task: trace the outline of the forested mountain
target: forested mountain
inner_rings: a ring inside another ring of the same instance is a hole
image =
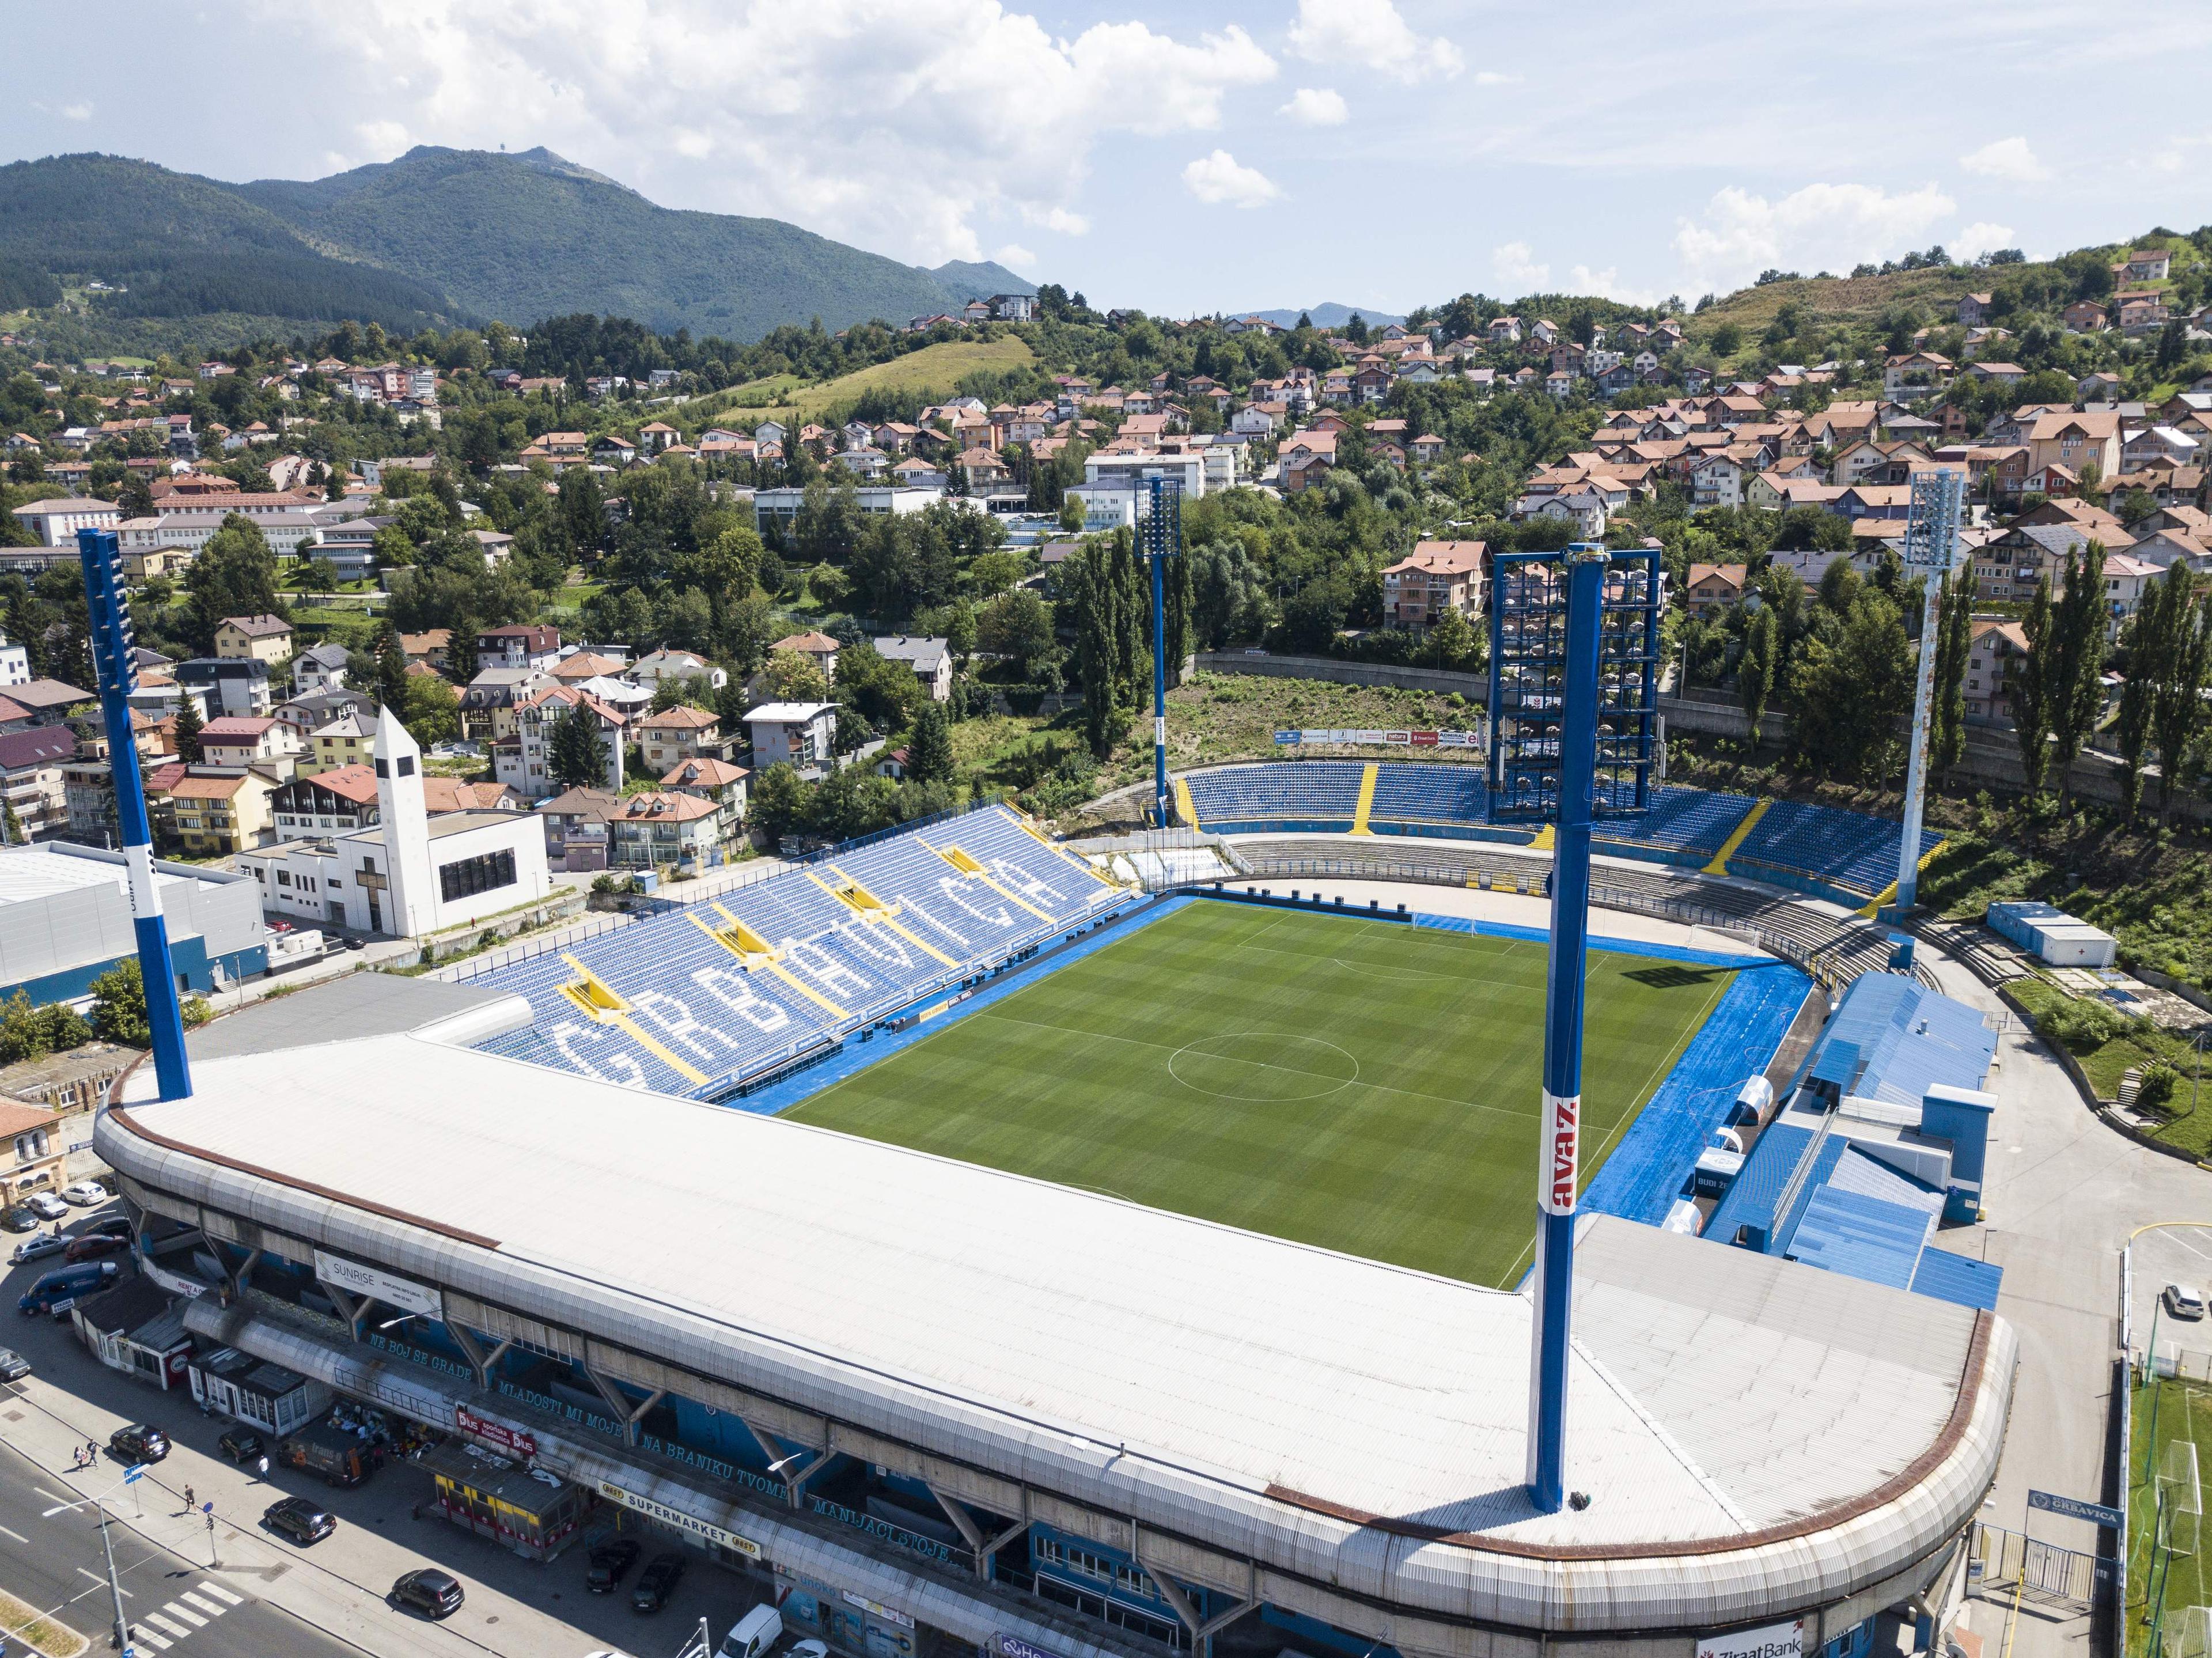
[[[40,273],[79,282],[94,277],[126,291],[95,296],[100,312],[136,317],[238,313],[306,321],[362,320],[410,332],[430,321],[501,319],[522,327],[550,316],[583,312],[631,317],[654,328],[750,341],[782,322],[804,325],[817,316],[831,329],[877,317],[895,322],[951,308],[982,293],[1031,291],[1031,286],[994,264],[955,264],[933,272],[840,244],[776,220],[661,209],[623,185],[540,149],[518,155],[420,148],[397,160],[317,180],[225,184],[123,158],[81,154],[0,167],[0,264],[27,299]]]

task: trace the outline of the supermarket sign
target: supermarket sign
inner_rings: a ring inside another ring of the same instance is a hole
[[[596,1483],[599,1494],[608,1501],[692,1533],[757,1560],[763,1557],[761,1545],[736,1533],[712,1524],[680,1509],[629,1491],[603,1479]]]

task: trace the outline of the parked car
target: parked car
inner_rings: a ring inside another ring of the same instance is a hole
[[[77,1301],[115,1283],[121,1271],[115,1261],[105,1260],[63,1266],[44,1274],[18,1299],[18,1312],[26,1315],[45,1313],[58,1319],[68,1312]]]
[[[292,1497],[279,1500],[264,1511],[262,1522],[270,1529],[281,1533],[300,1546],[307,1546],[333,1533],[337,1520],[328,1510],[304,1497]]]
[[[41,1219],[51,1221],[65,1218],[70,1212],[67,1206],[54,1193],[41,1192],[31,1194],[23,1200]]]
[[[623,1537],[596,1545],[589,1551],[586,1579],[586,1589],[594,1594],[611,1593],[642,1553],[640,1543]]]
[[[267,1442],[259,1432],[240,1426],[234,1426],[224,1432],[218,1439],[218,1448],[222,1455],[241,1466],[252,1462],[267,1452]]]
[[[75,1237],[68,1242],[64,1252],[64,1260],[73,1263],[128,1251],[131,1246],[130,1238],[105,1232],[94,1232]]]
[[[13,1382],[21,1380],[31,1375],[31,1367],[28,1362],[13,1350],[0,1347],[0,1382]]]
[[[11,1255],[11,1262],[20,1264],[64,1253],[73,1240],[58,1234],[48,1234],[28,1239],[16,1245]]]
[[[111,1436],[107,1448],[111,1455],[123,1462],[135,1464],[158,1462],[168,1455],[172,1448],[170,1440],[163,1430],[151,1424],[139,1424],[119,1428]]]
[[[729,1630],[717,1652],[716,1658],[764,1658],[781,1639],[785,1630],[777,1607],[764,1601],[755,1606]]]
[[[829,1649],[826,1643],[817,1639],[810,1638],[799,1641],[787,1649],[782,1658],[829,1658]]]
[[[424,1567],[411,1571],[396,1580],[389,1599],[402,1606],[411,1606],[433,1620],[441,1620],[459,1609],[465,1599],[462,1585],[453,1576],[439,1569]]]
[[[110,1215],[88,1219],[67,1230],[63,1236],[72,1239],[96,1236],[117,1236],[127,1240],[131,1236],[132,1228],[128,1217],[122,1215]]]
[[[2203,1319],[2206,1315],[2206,1301],[2203,1291],[2197,1286],[2178,1283],[2168,1283],[2161,1294],[2167,1315],[2177,1319],[2191,1321]]]
[[[9,1206],[0,1212],[0,1229],[16,1233],[35,1230],[43,1223],[37,1212],[27,1205],[20,1203]]]
[[[684,1574],[687,1562],[679,1552],[671,1552],[657,1555],[646,1565],[632,1591],[631,1602],[634,1611],[642,1613],[655,1612],[664,1607]]]
[[[96,1206],[107,1201],[111,1194],[98,1181],[82,1180],[64,1187],[60,1194],[64,1202],[77,1206]]]

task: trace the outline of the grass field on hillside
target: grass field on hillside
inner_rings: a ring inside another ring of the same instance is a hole
[[[742,412],[749,423],[754,419],[814,419],[875,389],[950,398],[964,375],[981,371],[1000,372],[1026,367],[1036,360],[1027,343],[1009,334],[992,340],[942,342],[799,390],[796,378],[787,375],[741,386],[696,400],[681,412],[687,428],[705,415]]]
[[[1120,938],[813,1096],[787,1114],[796,1120],[1489,1285],[1510,1284],[1527,1266],[1534,1230],[1545,946],[1357,919],[1200,901]],[[1582,1172],[1586,1181],[1676,1060],[1731,980],[1731,972],[1601,953],[1590,962]]]

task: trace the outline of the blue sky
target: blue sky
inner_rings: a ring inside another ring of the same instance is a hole
[[[983,0],[227,0],[220,8],[116,0],[88,29],[82,12],[38,7],[13,20],[10,53],[39,73],[0,110],[0,156],[101,149],[223,179],[318,176],[428,144],[550,149],[631,185],[663,205],[772,216],[914,263],[994,257],[1030,276],[1165,315],[1335,301],[1396,311],[1460,293],[1571,289],[1647,301],[1738,286],[1765,267],[1839,270],[1942,242],[1955,253],[2015,245],[2035,255],[2212,218],[2212,118],[2190,92],[2209,58],[2201,5],[2150,0],[2116,30],[2052,0],[1948,9],[1890,0],[1817,8],[1711,0],[1697,8],[1407,0],[1293,0],[1267,7],[1033,8]]]

